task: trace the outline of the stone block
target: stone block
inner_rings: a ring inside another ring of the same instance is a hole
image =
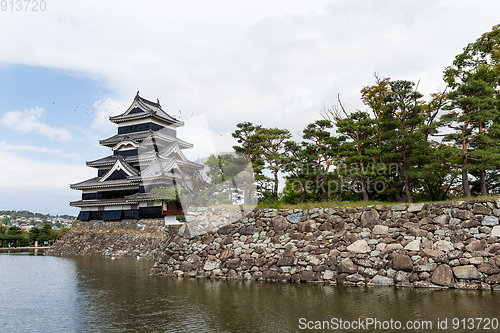
[[[432,258],[437,257],[443,256],[444,254],[444,252],[443,251],[435,250],[426,248],[421,251],[425,254],[425,255]]]
[[[290,215],[289,215],[285,218],[290,222],[296,224],[300,222],[302,222],[301,221],[303,214],[302,212],[300,212]]]
[[[329,270],[325,270],[323,273],[323,279],[328,280],[332,280],[334,277],[335,276],[333,271]]]
[[[220,262],[218,261],[206,261],[204,265],[203,270],[210,271],[215,270],[213,269],[218,269],[220,265]]]
[[[337,269],[339,273],[347,273],[352,274],[356,273],[358,268],[357,267],[352,261],[351,259],[347,258],[341,261],[338,266]]]
[[[221,260],[225,260],[229,258],[233,257],[233,250],[229,248],[227,248],[221,251],[219,258]]]
[[[432,220],[432,223],[437,224],[441,224],[439,225],[446,224],[450,221],[450,216],[446,214],[443,214],[436,217]]]
[[[482,277],[481,273],[477,270],[475,266],[471,265],[466,265],[464,266],[458,266],[453,268],[453,272],[455,276],[456,277],[460,279],[481,279]]]
[[[408,208],[408,212],[415,213],[422,211],[424,204],[423,203],[415,204],[411,203]]]
[[[346,280],[350,282],[354,282],[365,281],[365,278],[361,275],[357,273],[356,274],[348,275],[346,278]]]
[[[361,216],[361,226],[364,227],[369,227],[377,224],[379,220],[379,216],[380,217],[377,211],[378,210],[373,209],[372,210],[366,211],[363,212]]]
[[[471,211],[467,210],[455,210],[451,211],[452,218],[457,218],[463,220],[468,220],[474,218],[474,214]]]
[[[391,264],[393,269],[399,271],[412,271],[413,267],[413,262],[411,258],[409,256],[400,254],[395,254],[392,259]]]
[[[373,229],[373,234],[378,235],[384,235],[388,234],[389,227],[382,225],[376,225]]]
[[[440,240],[433,244],[433,249],[445,252],[448,252],[454,250],[453,242],[452,244],[451,242],[444,240]]]
[[[485,240],[476,240],[465,246],[465,249],[470,252],[480,251],[484,251],[486,248],[487,244]]]
[[[240,235],[253,235],[256,231],[256,227],[252,225],[251,226],[239,228],[241,229],[239,231]]]
[[[371,250],[366,240],[362,239],[364,240],[358,240],[353,243],[347,247],[347,250],[354,253],[366,253],[371,252]]]
[[[241,261],[239,258],[233,258],[235,259],[231,259],[226,262],[226,267],[230,269],[236,269],[240,267]]]
[[[443,264],[439,266],[438,266],[432,275],[431,280],[432,283],[438,285],[451,287],[454,283],[454,280],[452,268],[448,265],[447,264]]]
[[[473,212],[474,214],[489,215],[491,214],[491,210],[490,209],[486,207],[481,204],[477,203],[475,203],[473,207]]]
[[[408,206],[405,204],[397,204],[399,205],[395,205],[391,207],[391,210],[394,211],[402,211],[406,210]]]
[[[482,227],[483,226],[495,226],[499,225],[499,218],[495,216],[484,216],[481,222]]]
[[[385,276],[377,275],[368,283],[368,286],[389,286],[394,285],[394,280]]]
[[[500,226],[494,226],[492,230],[491,235],[493,237],[500,237]]]
[[[420,238],[418,238],[408,243],[404,248],[405,250],[412,251],[420,251],[420,248],[421,242]]]
[[[314,220],[309,220],[302,222],[298,223],[298,231],[301,232],[309,233],[310,232],[314,232],[317,230],[317,226]]]
[[[500,268],[499,268],[496,266],[490,264],[486,264],[482,263],[484,264],[480,264],[478,268],[478,271],[487,275],[492,275],[499,274],[500,272]]]
[[[273,217],[272,221],[273,227],[276,233],[280,235],[282,235],[285,229],[286,230],[288,227],[288,221],[282,216],[275,216],[277,217]]]

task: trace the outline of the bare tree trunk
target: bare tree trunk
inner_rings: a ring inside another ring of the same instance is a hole
[[[404,179],[404,183],[406,196],[406,200],[408,203],[412,203],[412,197],[411,192],[409,186],[409,180],[407,176],[405,175]]]
[[[468,173],[466,169],[465,168],[465,164],[463,164],[462,167],[462,182],[464,197],[466,198],[470,198],[471,196],[470,187],[468,177]]]
[[[412,203],[412,198],[409,186],[409,181],[407,173],[406,153],[404,150],[402,156],[403,157],[402,170],[404,182],[405,191],[406,197],[406,201],[410,203]]]
[[[327,202],[328,198],[328,193],[325,188],[325,179],[322,179],[321,182],[320,189],[321,187],[322,195],[322,202]]]
[[[306,202],[305,187],[306,186],[301,183],[303,182],[299,182],[299,193],[301,198],[301,202],[304,203]],[[303,188],[304,186],[304,190]]]
[[[364,179],[362,179],[360,183],[361,183],[361,189],[362,199],[363,201],[367,201],[369,200],[368,193],[367,193],[364,181]]]
[[[487,189],[485,175],[485,170],[480,170],[480,182],[481,194],[482,196],[486,196],[487,194]]]

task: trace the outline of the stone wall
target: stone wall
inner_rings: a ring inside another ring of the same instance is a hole
[[[229,215],[222,210],[199,209],[188,213],[188,226],[182,227],[169,243],[164,244],[165,249],[151,270],[151,274],[176,276],[337,283],[348,285],[393,285],[406,287],[450,288],[469,289],[500,290],[500,228],[499,224],[500,200],[476,200],[455,202],[385,206],[349,207],[301,210],[275,210],[271,209],[255,210],[243,218],[222,226],[217,216]],[[194,233],[189,230],[205,230],[203,234]]]
[[[98,220],[94,221],[80,221],[61,239],[57,241],[57,243],[44,253],[48,255],[59,256],[84,255],[91,255],[115,257],[134,257],[138,256],[143,257],[152,258],[163,249],[159,245],[164,235],[164,219],[143,219],[141,220],[103,221]]]

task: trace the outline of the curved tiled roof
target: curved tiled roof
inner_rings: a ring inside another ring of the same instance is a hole
[[[146,139],[151,138],[158,138],[163,140],[167,142],[177,142],[182,149],[192,148],[193,144],[187,142],[177,138],[164,134],[160,131],[147,130],[139,132],[122,134],[117,134],[109,138],[102,140],[99,142],[101,145],[110,147],[115,145],[125,140],[132,140],[140,142]]]
[[[148,100],[139,96],[139,91],[134,99],[134,100],[130,107],[123,114],[115,116],[109,117],[110,121],[116,123],[148,117],[153,117],[168,123],[175,126],[182,126],[184,123],[166,113],[161,107],[159,101],[156,103]],[[139,108],[143,112],[130,112],[136,109]]]

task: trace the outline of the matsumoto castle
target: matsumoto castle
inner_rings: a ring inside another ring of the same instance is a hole
[[[160,218],[166,215],[173,215],[182,214],[182,207],[178,201],[161,201],[159,196],[149,193],[154,188],[163,187],[174,188],[187,177],[196,175],[204,166],[187,160],[181,150],[193,148],[193,145],[178,138],[176,129],[185,124],[163,111],[159,102],[152,102],[141,97],[138,92],[129,108],[122,114],[110,117],[110,121],[118,125],[118,133],[112,137],[99,141],[101,145],[111,148],[112,155],[96,160],[87,162],[87,166],[97,169],[98,176],[69,186],[73,189],[82,191],[82,197],[80,201],[71,202],[69,206],[82,208],[77,219],[82,221],[93,220],[116,220],[127,219]]]

